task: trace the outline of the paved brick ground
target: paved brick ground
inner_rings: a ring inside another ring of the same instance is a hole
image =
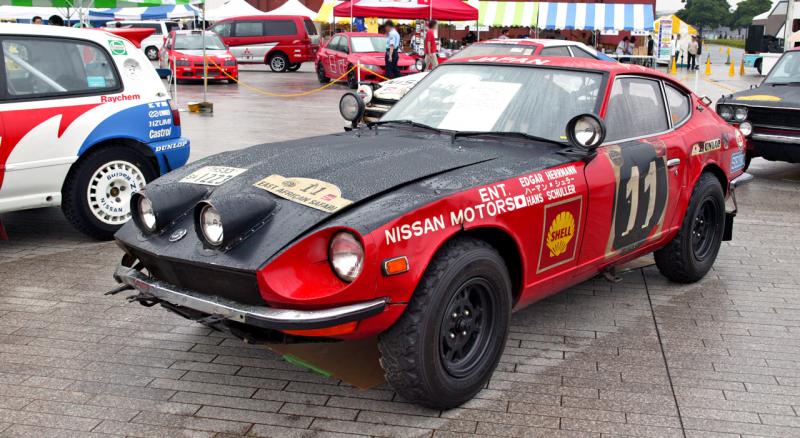
[[[518,437],[545,436],[800,436],[800,238],[800,166],[753,161],[756,181],[740,192],[741,210],[733,242],[724,245],[714,269],[701,283],[685,286],[667,283],[653,267],[629,272],[619,284],[598,279],[582,284],[516,314],[504,357],[487,388],[463,408],[442,412],[404,403],[385,385],[365,392],[293,366],[267,350],[246,345],[158,309],[126,304],[123,297],[102,297],[112,285],[110,275],[120,255],[114,244],[91,242],[72,231],[54,208],[3,215],[13,240],[0,243],[0,436],[69,437],[120,435],[143,437],[183,436],[212,437],[254,436],[294,437],[366,435],[395,437],[492,435]],[[187,116],[189,127],[198,121]]]

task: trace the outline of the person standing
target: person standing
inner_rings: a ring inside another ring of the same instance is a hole
[[[395,78],[399,76],[398,66],[400,45],[400,37],[392,20],[387,20],[385,24],[386,34],[386,50],[385,59],[386,73],[388,78],[391,79]]]
[[[693,70],[697,69],[696,59],[699,51],[699,45],[697,41],[697,36],[692,34],[692,40],[689,45],[687,50],[688,52],[687,62],[687,66],[689,70]]]
[[[465,26],[465,30],[466,32],[465,36],[462,41],[464,45],[469,45],[475,43],[477,39],[476,34],[472,31],[471,31],[469,26]]]
[[[654,66],[653,59],[654,61],[655,51],[655,42],[652,36],[653,35],[648,35],[647,46],[647,56],[649,57],[646,62],[646,66],[650,67]]]
[[[432,20],[428,22],[428,28],[425,35],[424,50],[425,55],[424,60],[426,70],[432,70],[438,66],[438,58],[437,54],[438,52],[436,38],[437,20]]]
[[[629,39],[626,35],[618,44],[616,48],[615,54],[617,55],[619,62],[627,62],[630,60],[624,55],[628,54],[629,48]]]

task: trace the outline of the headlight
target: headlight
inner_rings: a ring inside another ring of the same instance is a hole
[[[340,100],[339,105],[340,113],[345,120],[350,121],[353,127],[357,127],[363,116],[365,109],[365,104],[363,99],[354,93],[350,92],[343,95]]]
[[[133,198],[136,203],[136,222],[142,230],[148,233],[154,233],[157,229],[157,220],[152,203],[149,198],[142,194],[140,194]]]
[[[748,112],[746,107],[736,107],[734,111],[734,119],[737,121],[741,122],[745,120],[746,120]]]
[[[220,246],[223,242],[224,236],[222,220],[220,215],[216,209],[210,204],[204,204],[201,209],[198,217],[199,226],[202,236],[209,245],[216,246]]]
[[[224,61],[224,66],[236,66],[236,60],[234,59],[229,59]]]
[[[721,117],[726,120],[732,120],[733,118],[733,110],[730,106],[726,105],[718,105],[717,107],[717,111],[720,116]]]
[[[753,130],[753,127],[751,123],[747,121],[744,122],[743,122],[739,125],[739,129],[744,136],[750,136]]]
[[[179,60],[175,61],[175,63],[176,66],[189,66],[191,65],[190,61],[186,60]]]
[[[361,64],[362,68],[373,71],[374,72],[378,72],[378,70],[382,67],[376,66],[378,65],[366,64]]]
[[[351,282],[356,279],[363,269],[364,253],[363,247],[359,240],[351,233],[346,231],[342,231],[335,234],[331,240],[329,250],[329,261],[334,272],[339,278],[346,282]]]

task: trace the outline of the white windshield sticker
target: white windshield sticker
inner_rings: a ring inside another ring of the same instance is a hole
[[[207,166],[199,169],[180,180],[179,182],[203,185],[214,186],[219,186],[223,184],[246,171],[246,169],[222,166]]]
[[[489,131],[493,129],[498,119],[522,86],[518,83],[479,81],[474,81],[464,84],[458,88],[453,97],[453,106],[438,126],[441,129],[461,131]]]

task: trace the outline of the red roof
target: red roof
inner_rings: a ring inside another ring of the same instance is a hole
[[[401,19],[427,19],[431,17],[436,20],[451,21],[473,21],[478,19],[478,10],[464,2],[460,0],[418,0],[410,2],[396,3],[400,6],[389,6],[392,2],[379,3],[374,0],[354,0],[351,11],[351,1],[346,1],[334,7],[334,17],[371,17]]]

